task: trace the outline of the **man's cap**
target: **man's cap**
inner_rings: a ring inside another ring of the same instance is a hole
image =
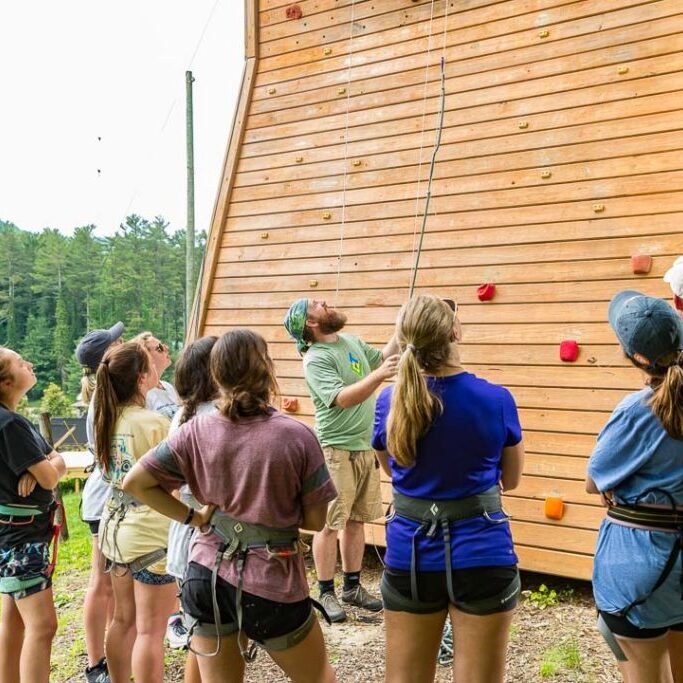
[[[609,304],[608,315],[609,322],[624,350],[631,358],[635,353],[642,354],[652,366],[662,357],[679,351],[683,346],[683,328],[680,317],[665,300],[647,296],[633,290],[623,290],[615,295]]]
[[[286,315],[283,323],[289,334],[296,343],[298,352],[303,355],[306,351],[309,345],[303,338],[307,317],[308,299],[302,298],[294,302],[290,307]]]
[[[683,299],[683,256],[679,256],[674,262],[672,266],[668,269],[663,278],[670,286],[674,294]]]
[[[115,325],[108,329],[100,329],[91,331],[81,340],[76,349],[75,354],[78,361],[83,367],[95,370],[101,361],[106,351],[112,343],[122,336],[124,329],[123,323],[119,321]]]

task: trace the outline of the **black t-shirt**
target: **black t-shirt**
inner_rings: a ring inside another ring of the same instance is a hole
[[[0,404],[0,503],[8,505],[37,505],[44,509],[51,506],[54,500],[53,491],[44,489],[37,483],[30,496],[22,497],[18,494],[19,478],[27,471],[29,467],[42,461],[53,450],[31,423],[24,417],[7,409],[4,405]],[[0,546],[6,547],[31,542],[47,542],[51,535],[50,514],[41,514],[35,518],[34,523],[23,526],[0,525]]]

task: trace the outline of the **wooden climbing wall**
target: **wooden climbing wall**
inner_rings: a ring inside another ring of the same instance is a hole
[[[437,157],[430,211],[417,280],[418,290],[457,298],[464,328],[463,361],[474,373],[509,387],[517,399],[525,432],[527,459],[522,485],[507,500],[522,568],[589,579],[593,548],[602,511],[584,490],[585,466],[597,433],[622,395],[641,386],[639,375],[625,361],[606,322],[607,302],[616,290],[630,286],[652,295],[669,295],[660,277],[683,248],[680,229],[683,207],[683,4],[678,0],[300,0],[301,18],[286,0],[247,0],[247,40],[244,79],[216,204],[194,327],[197,334],[218,333],[240,325],[255,328],[268,340],[284,396],[298,397],[300,418],[312,425],[313,415],[298,356],[281,323],[289,303],[300,296],[327,299],[349,313],[349,330],[380,346],[388,340],[399,305],[406,299],[439,109],[439,60],[444,54],[447,92],[442,144]],[[560,522],[544,518],[544,499],[558,495],[567,504]],[[565,338],[579,341],[581,354],[575,363],[562,364],[558,346]],[[645,276],[632,274],[630,256],[639,253],[652,255],[652,268]],[[497,283],[496,298],[480,303],[475,290],[484,282]],[[368,526],[368,541],[384,544],[383,525]]]

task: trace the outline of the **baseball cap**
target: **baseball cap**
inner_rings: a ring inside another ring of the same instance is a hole
[[[668,269],[663,278],[670,286],[674,294],[683,299],[683,256],[679,256],[674,262],[671,268]]]
[[[112,343],[122,336],[124,329],[123,323],[119,321],[115,325],[108,329],[100,329],[91,331],[81,340],[76,349],[75,354],[77,359],[81,366],[95,370],[101,361],[106,351]]]
[[[610,302],[608,310],[609,322],[627,355],[632,356],[636,353],[646,357],[652,366],[663,356],[677,352],[683,347],[683,328],[680,317],[664,300],[648,296],[633,290],[623,290],[615,295]]]

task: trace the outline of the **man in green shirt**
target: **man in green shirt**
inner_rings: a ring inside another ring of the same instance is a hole
[[[320,600],[332,621],[344,621],[347,615],[338,600],[334,588],[338,532],[343,531],[340,544],[344,580],[342,594],[342,602],[375,611],[382,609],[381,601],[371,596],[359,581],[365,543],[364,524],[382,516],[379,470],[370,444],[374,417],[375,400],[374,393],[381,383],[395,374],[398,361],[397,346],[393,339],[382,351],[372,348],[358,337],[340,332],[346,322],[346,315],[327,306],[324,301],[300,299],[291,306],[284,323],[303,357],[305,378],[315,407],[315,427],[330,473],[338,492],[337,498],[329,504],[326,527],[314,536],[313,551],[320,592]]]

